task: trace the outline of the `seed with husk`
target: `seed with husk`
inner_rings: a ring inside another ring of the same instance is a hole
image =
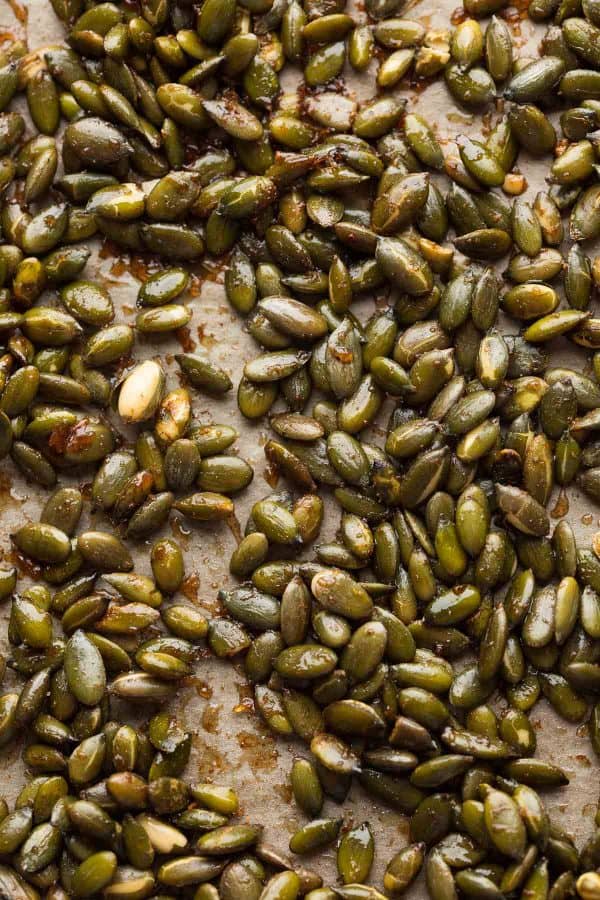
[[[165,378],[163,370],[160,364],[151,360],[140,364],[127,376],[120,389],[118,400],[118,413],[127,422],[141,422],[153,416],[161,399]]]

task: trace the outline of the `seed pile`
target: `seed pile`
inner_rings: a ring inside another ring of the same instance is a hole
[[[52,489],[38,521],[22,525],[12,537],[17,552],[37,566],[39,581],[18,593],[16,568],[0,569],[0,598],[10,602],[8,665],[23,678],[22,688],[0,695],[0,745],[27,736],[23,758],[32,775],[12,810],[0,805],[0,896],[18,900],[82,897],[218,900],[375,900],[402,895],[423,868],[431,900],[600,899],[600,825],[580,851],[545,807],[542,792],[568,783],[564,770],[536,756],[536,735],[528,715],[541,696],[570,724],[587,722],[592,747],[600,753],[600,555],[577,545],[566,518],[553,528],[547,509],[554,491],[576,483],[592,502],[600,500],[600,323],[592,313],[600,266],[589,247],[600,234],[600,3],[596,0],[531,0],[529,18],[548,23],[538,58],[517,57],[502,0],[465,0],[461,24],[444,32],[403,17],[400,0],[367,0],[364,11],[348,15],[344,0],[129,0],[120,4],[51,0],[65,27],[65,44],[34,50],[15,39],[0,47],[0,336],[0,451],[38,488]],[[239,807],[233,790],[186,779],[192,736],[162,711],[141,726],[114,718],[127,701],[165,703],[195,669],[204,640],[218,658],[242,658],[258,712],[273,733],[305,743],[290,772],[293,797],[308,821],[291,836],[289,851],[297,857],[336,842],[339,881],[334,886],[263,843],[260,826],[230,821]],[[225,615],[210,620],[174,597],[185,577],[181,548],[157,534],[174,514],[198,523],[229,519],[254,470],[235,454],[236,429],[193,419],[194,395],[230,392],[233,381],[201,351],[175,356],[181,386],[167,389],[169,368],[161,356],[135,362],[136,337],[177,332],[190,322],[188,267],[206,256],[225,260],[225,295],[262,351],[246,363],[238,389],[238,409],[249,421],[270,417],[264,457],[286,486],[256,501],[229,566],[240,585],[220,592]],[[381,890],[368,884],[376,842],[369,826],[322,815],[325,798],[342,805],[355,777],[370,795],[410,817],[410,844],[390,859]],[[90,237],[163,263],[140,287],[134,326],[117,322],[109,290],[85,277]],[[443,149],[429,123],[409,109],[397,88],[439,77],[458,104],[496,122],[483,141],[461,134]],[[377,60],[375,97],[360,106],[342,91],[344,67],[364,73]],[[526,179],[516,168],[521,150],[546,161],[549,188],[526,201]],[[327,496],[342,512],[336,539],[318,544]],[[150,539],[151,577],[134,572],[130,546]],[[92,473],[91,498],[60,480],[81,472]],[[567,369],[553,356],[566,342],[581,356],[581,365]],[[89,500],[103,528],[82,530],[79,517]],[[299,90],[285,93],[279,80],[283,70],[299,79]],[[385,401],[393,407],[385,431],[379,426]],[[365,299],[381,300],[365,323]]]

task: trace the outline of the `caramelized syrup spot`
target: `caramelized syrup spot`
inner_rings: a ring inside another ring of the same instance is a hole
[[[213,688],[208,683],[197,678],[194,678],[194,685],[196,692],[198,696],[204,699],[210,700],[213,695]]]
[[[555,504],[551,511],[551,516],[554,518],[560,518],[566,516],[569,510],[569,501],[565,490],[561,488]]]
[[[241,543],[243,537],[240,524],[234,510],[225,520],[229,528],[237,543]]]
[[[3,507],[12,506],[20,506],[27,498],[16,493],[13,487],[12,479],[9,473],[5,471],[0,471],[0,502]]]
[[[213,334],[206,332],[205,324],[200,324],[197,329],[198,338],[203,347],[209,349],[215,346],[219,343]]]
[[[254,774],[261,771],[271,771],[276,768],[278,758],[279,754],[275,746],[275,740],[269,733],[257,734],[252,732],[242,731],[237,736],[237,741],[242,751],[241,762],[246,762]]]
[[[198,590],[200,581],[198,573],[192,573],[184,579],[180,587],[181,592],[189,601],[196,603],[198,602]]]
[[[40,579],[42,574],[42,568],[27,557],[22,554],[15,548],[13,548],[8,555],[8,560],[18,569],[20,573],[36,581]]]
[[[263,477],[270,487],[274,489],[277,485],[279,480],[279,473],[277,467],[271,463],[267,463],[265,468]]]
[[[28,19],[28,9],[16,0],[8,0],[8,3],[13,13],[19,22],[24,25],[27,25]]]
[[[459,6],[451,14],[450,19],[451,25],[457,26],[463,23],[468,17],[467,13],[463,6]]]
[[[179,343],[183,351],[187,353],[195,350],[197,345],[191,336],[191,330],[185,326],[178,329],[173,333]]]
[[[237,692],[238,690],[239,703],[233,707],[233,712],[237,714],[243,714],[241,713],[252,714],[254,711],[254,695],[252,686],[247,681],[236,683]]]
[[[230,770],[231,766],[226,760],[224,756],[214,747],[208,744],[201,738],[197,734],[193,738],[193,745],[196,752],[196,770],[199,776],[209,778],[218,772],[225,772]]]
[[[222,708],[221,704],[212,703],[208,703],[205,707],[202,714],[202,726],[206,732],[214,734],[218,732],[219,719]]]

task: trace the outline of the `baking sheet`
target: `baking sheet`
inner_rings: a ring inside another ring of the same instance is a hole
[[[198,663],[196,674],[181,686],[172,707],[184,727],[195,733],[188,778],[234,784],[240,795],[245,817],[265,825],[266,838],[280,850],[286,850],[290,834],[306,819],[292,801],[288,775],[293,757],[308,754],[302,742],[275,739],[257,719],[241,667],[216,660],[207,655]],[[538,736],[538,755],[564,767],[572,779],[569,787],[543,794],[548,806],[580,846],[591,831],[598,797],[598,769],[584,726],[571,727],[558,718],[543,700],[533,710],[532,721]],[[197,267],[188,301],[193,310],[188,339],[205,349],[214,361],[228,370],[236,386],[245,361],[259,351],[244,330],[242,320],[230,309],[223,292],[223,269],[216,264]],[[186,554],[185,598],[210,616],[220,614],[216,591],[232,582],[226,563],[236,544],[236,527],[223,524],[200,528],[174,516],[163,534],[177,538]],[[262,447],[269,434],[267,423],[250,424],[238,414],[234,389],[226,398],[212,399],[193,391],[193,414],[198,423],[233,423],[241,435],[233,450],[249,461],[255,472],[253,484],[236,499],[236,516],[242,531],[251,504],[272,490]],[[369,820],[375,834],[375,861],[371,881],[378,886],[389,857],[407,843],[408,818],[369,799],[355,783],[343,808],[326,800],[323,815],[344,815],[347,823]],[[0,0],[0,42],[12,35],[27,38],[30,50],[62,40],[62,28],[47,0]],[[135,299],[144,267],[126,257],[108,257],[97,245],[85,271],[85,277],[105,283],[118,310],[117,321],[133,322],[135,314]],[[10,461],[0,462],[0,547],[6,560],[11,558],[9,534],[26,519],[37,519],[44,493],[23,482]],[[411,107],[425,115],[444,143],[459,132],[478,134],[482,121],[454,106],[441,80],[423,90],[401,90]],[[399,14],[422,21],[429,28],[447,28],[454,9],[454,0],[427,0],[406,6]],[[600,524],[599,511],[574,491],[569,496],[569,519],[582,542],[588,543]],[[20,741],[1,752],[2,792],[12,802],[26,778],[20,760]],[[361,79],[347,72],[344,98],[329,97],[342,116],[349,105],[374,95],[375,63]],[[172,338],[149,341],[141,337],[136,344],[136,358],[160,355],[169,371],[168,387],[178,385],[172,355],[182,347]],[[520,55],[535,53],[542,31],[513,9],[508,17]],[[302,860],[332,882],[336,877],[334,849]],[[518,161],[534,195],[542,184],[547,162],[540,167],[522,153]],[[150,573],[149,544],[139,544],[135,552],[137,572]],[[332,536],[339,523],[339,511],[333,505],[320,539]],[[385,304],[385,295],[353,304],[359,317],[366,318],[373,309],[373,300]],[[561,361],[571,361],[573,350],[566,341],[560,351]],[[90,481],[90,472],[81,472],[72,480],[80,485]],[[426,895],[421,881],[411,890],[413,898]],[[2,688],[8,690],[16,681],[9,669]],[[5,627],[0,632],[0,650],[8,652]],[[103,528],[109,523],[94,515],[92,524]],[[287,73],[284,82],[287,90],[295,79]]]

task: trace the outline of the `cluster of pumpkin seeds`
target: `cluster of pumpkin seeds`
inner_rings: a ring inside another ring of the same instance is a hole
[[[189,783],[180,777],[189,759],[192,735],[182,731],[167,713],[158,713],[148,723],[147,732],[112,720],[96,733],[90,723],[94,713],[84,705],[70,727],[64,720],[78,703],[66,684],[50,686],[53,714],[35,714],[34,691],[43,696],[41,680],[47,673],[40,673],[37,686],[19,700],[18,718],[43,743],[29,745],[26,762],[38,775],[19,793],[12,813],[3,799],[0,806],[0,891],[6,900],[64,900],[100,896],[107,898],[170,898],[191,887],[194,900],[215,900],[222,896],[243,898],[255,896],[280,897],[282,887],[309,890],[321,883],[317,875],[301,867],[296,868],[262,840],[262,826],[230,822],[240,805],[233,789],[209,783]],[[72,647],[72,656],[85,655],[83,632],[77,632],[79,647]],[[91,686],[83,703],[92,702]],[[71,751],[67,761],[62,751],[68,747]]]
[[[402,16],[400,0],[366,0],[365,10],[348,14],[344,0],[131,0],[121,3],[51,0],[66,30],[66,43],[36,51],[15,40],[0,47],[0,336],[0,450],[38,487],[54,488],[39,517],[12,535],[17,551],[39,566],[40,581],[18,594],[14,568],[0,571],[0,595],[10,603],[8,664],[25,679],[22,688],[0,696],[0,744],[26,734],[25,763],[33,775],[12,811],[0,809],[0,894],[14,900],[188,896],[197,900],[378,900],[403,894],[423,867],[431,900],[600,899],[600,825],[581,851],[547,812],[539,792],[568,783],[564,770],[535,756],[536,736],[528,715],[541,696],[569,723],[586,722],[594,751],[600,753],[600,556],[578,546],[566,518],[553,527],[547,508],[554,491],[577,483],[593,503],[600,500],[600,323],[591,313],[600,267],[589,247],[600,234],[600,8],[599,0],[531,0],[529,17],[548,24],[536,59],[516,55],[504,0],[465,0],[462,22],[444,32]],[[254,472],[244,460],[226,453],[238,437],[234,427],[193,421],[194,392],[227,393],[233,382],[202,352],[176,355],[182,386],[168,390],[166,360],[133,361],[136,337],[175,333],[190,322],[188,267],[207,255],[225,259],[225,292],[262,352],[247,362],[238,389],[238,409],[250,421],[268,416],[274,436],[264,444],[265,457],[287,486],[255,502],[229,569],[243,583],[219,593],[226,615],[210,620],[173,598],[184,577],[181,551],[173,540],[157,539],[150,550],[153,578],[135,573],[128,542],[151,539],[175,512],[199,523],[226,519]],[[259,826],[227,824],[239,805],[231,790],[184,780],[192,739],[163,711],[142,727],[113,718],[116,701],[166,701],[193,670],[204,638],[218,657],[242,658],[258,712],[273,733],[305,743],[290,772],[294,798],[309,820],[290,837],[290,852],[302,855],[336,842],[339,883],[331,887],[263,844]],[[325,799],[342,804],[355,777],[371,796],[410,817],[410,844],[390,859],[381,890],[367,884],[375,854],[372,828],[322,816]],[[162,267],[140,287],[135,325],[118,323],[108,289],[84,277],[95,235],[130,253],[152,253]],[[484,142],[462,133],[443,148],[427,120],[407,109],[399,86],[440,77],[459,106],[495,117]],[[56,483],[85,466],[94,472],[90,501],[105,527],[79,530],[84,498],[78,489]],[[345,65],[367,77],[376,60],[376,96],[359,107],[343,90]],[[549,188],[528,201],[519,151],[547,161]],[[337,537],[308,551],[320,534],[327,499],[342,510]],[[552,356],[566,344],[582,363],[568,369]],[[284,92],[279,79],[284,69],[298,80],[298,90]],[[365,323],[365,299],[383,300]],[[24,91],[35,135],[19,109]],[[385,402],[393,407],[385,431],[379,427]]]

